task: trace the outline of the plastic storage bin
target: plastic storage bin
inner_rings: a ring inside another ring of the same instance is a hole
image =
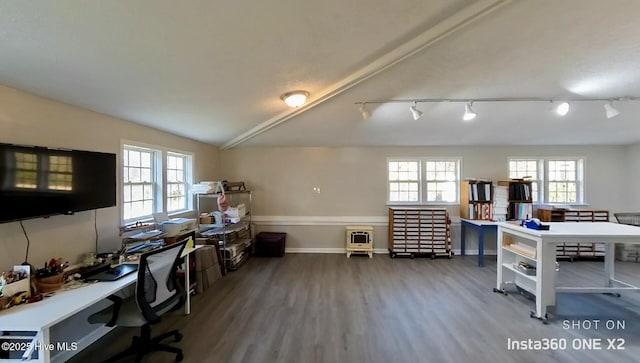
[[[285,247],[286,233],[276,232],[259,232],[256,237],[256,255],[266,257],[283,257],[285,252]]]

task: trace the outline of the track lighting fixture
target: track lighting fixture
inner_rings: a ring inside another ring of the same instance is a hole
[[[613,106],[613,101],[617,102],[640,101],[640,97],[634,96],[622,96],[624,97],[604,98],[571,98],[560,101],[555,101],[552,99],[531,97],[509,98],[478,98],[474,99],[436,98],[410,99],[378,100],[356,102],[354,103],[360,105],[360,110],[364,119],[370,118],[370,113],[365,109],[366,104],[405,103],[413,103],[409,108],[415,121],[423,116],[423,112],[417,109],[417,103],[465,103],[465,112],[463,116],[463,121],[469,121],[477,118],[477,113],[472,109],[472,105],[477,102],[495,103],[506,102],[544,102],[551,103],[553,109],[558,115],[563,116],[567,115],[570,110],[570,102],[580,103],[581,102],[605,102],[604,106],[606,118],[612,118],[617,116],[621,113]]]
[[[568,113],[570,109],[570,106],[568,102],[564,101],[561,102],[556,105],[555,110],[555,111],[558,115],[562,116],[566,116]]]
[[[423,113],[423,112],[417,109],[417,103],[418,102],[414,101],[412,106],[409,108],[412,114],[414,120],[417,120],[422,117]]]
[[[305,104],[306,100],[309,96],[309,92],[301,90],[297,90],[299,91],[294,91],[288,92],[284,94],[280,97],[287,105],[294,108],[301,106]]]
[[[465,111],[463,116],[463,120],[466,121],[470,121],[476,118],[477,117],[477,113],[474,112],[472,108],[472,102],[467,102],[469,103],[465,104]]]
[[[608,120],[619,115],[621,113],[615,108],[614,108],[611,101],[610,101],[604,104],[605,113]]]
[[[366,104],[364,103],[362,103],[359,108],[361,115],[364,120],[368,120],[371,116],[371,112],[366,108]]]

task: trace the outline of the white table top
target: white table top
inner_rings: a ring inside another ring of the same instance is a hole
[[[49,327],[71,316],[135,282],[138,274],[133,273],[118,280],[110,282],[105,282],[91,283],[75,289],[57,292],[52,297],[46,298],[42,301],[30,304],[21,305],[0,311],[0,326],[3,329],[32,331],[38,331],[43,328]]]
[[[492,225],[498,225],[503,222],[498,222],[490,220],[482,220],[466,219],[462,218],[459,220],[472,224],[479,226]]]
[[[640,227],[622,224],[607,222],[544,222],[543,224],[551,226],[549,230],[536,230],[523,227],[516,224],[505,222],[498,222],[499,227],[538,237],[584,238],[590,237],[600,238],[619,237],[627,238],[631,241],[640,241]]]
[[[135,282],[138,274],[132,273],[115,281],[91,283],[71,290],[57,292],[52,297],[46,298],[42,301],[34,303],[21,305],[0,311],[0,329],[35,331],[49,327],[73,315]],[[191,248],[185,248],[181,256],[184,257],[202,246],[197,245]]]

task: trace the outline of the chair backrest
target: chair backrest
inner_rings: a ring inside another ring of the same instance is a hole
[[[142,314],[149,323],[153,324],[160,321],[160,316],[184,303],[185,295],[185,291],[182,285],[178,280],[176,271],[180,261],[182,252],[187,242],[187,239],[165,247],[145,253],[140,256],[136,289],[136,302]]]
[[[614,215],[618,223],[631,225],[640,226],[640,213],[636,212],[622,212],[618,213],[614,213]]]

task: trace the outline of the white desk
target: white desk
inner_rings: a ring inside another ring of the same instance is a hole
[[[0,331],[35,332],[39,348],[50,346],[51,339],[49,330],[54,325],[72,316],[135,283],[138,275],[133,273],[118,280],[111,282],[102,282],[90,284],[75,289],[57,292],[55,295],[40,302],[13,307],[9,309],[0,311]],[[30,359],[31,355],[26,352],[22,359],[37,362],[49,362],[67,359],[76,352],[70,351],[58,351],[54,348],[53,350],[39,349],[38,359]],[[185,248],[182,253],[187,267],[185,273],[186,293],[185,314],[190,314],[189,271],[189,264],[190,254],[196,251],[201,246],[196,246],[192,248]],[[96,330],[78,342],[77,352],[82,350],[114,328],[99,326]],[[0,362],[16,362],[16,360],[0,359]]]
[[[513,282],[536,296],[536,311],[530,316],[546,321],[547,315],[547,307],[556,305],[556,292],[589,293],[600,293],[638,291],[640,288],[615,279],[614,266],[614,252],[616,243],[635,241],[640,241],[640,227],[606,222],[588,223],[566,222],[548,223],[551,229],[547,231],[529,229],[513,224],[503,222],[498,224],[498,233],[497,237],[498,247],[497,274],[496,291],[504,291],[504,283]],[[556,244],[563,242],[587,242],[604,243],[606,252],[604,267],[606,275],[602,285],[595,287],[556,287]],[[516,270],[512,265],[520,261],[528,262],[536,266],[536,276],[530,276]],[[513,243],[519,243],[531,246],[535,249],[535,256],[515,250],[509,246]]]

